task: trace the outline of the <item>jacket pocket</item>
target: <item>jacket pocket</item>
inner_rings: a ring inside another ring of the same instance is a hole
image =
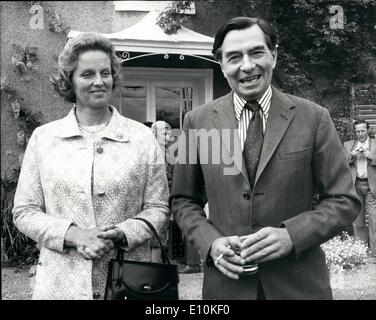
[[[304,148],[303,149],[289,152],[280,152],[279,155],[280,159],[283,160],[293,160],[305,158],[308,158],[312,156],[312,146]]]

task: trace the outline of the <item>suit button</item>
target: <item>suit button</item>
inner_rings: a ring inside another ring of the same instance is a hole
[[[246,200],[250,200],[250,198],[251,198],[249,193],[243,193],[243,198]]]
[[[95,299],[99,299],[100,297],[100,293],[97,291],[96,290],[93,294],[93,298]]]

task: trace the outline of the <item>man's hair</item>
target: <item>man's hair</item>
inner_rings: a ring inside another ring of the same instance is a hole
[[[72,81],[73,74],[78,64],[79,55],[84,52],[92,50],[96,51],[98,50],[107,54],[110,59],[111,65],[111,75],[113,79],[113,83],[112,90],[116,87],[119,78],[120,70],[120,59],[116,56],[114,47],[110,41],[110,40],[99,34],[95,33],[83,33],[75,38],[68,40],[58,59],[58,75],[49,77],[55,89],[60,95],[64,97],[66,101],[76,103],[76,93],[75,93]]]
[[[250,17],[234,17],[226,22],[218,31],[216,34],[215,39],[213,46],[212,52],[216,60],[220,61],[222,58],[221,46],[227,33],[233,30],[241,30],[249,28],[254,25],[258,25],[263,32],[265,36],[266,43],[269,49],[273,52],[276,48],[277,42],[277,38],[276,31],[268,22],[260,18]]]
[[[369,129],[369,123],[362,119],[358,119],[360,120],[356,120],[353,124],[353,127],[355,131],[355,126],[361,124],[366,124],[367,129]]]

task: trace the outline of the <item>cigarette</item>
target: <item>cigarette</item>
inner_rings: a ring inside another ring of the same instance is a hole
[[[217,263],[223,258],[224,254],[222,253],[216,258],[215,263],[215,264],[219,264]],[[227,248],[231,248],[230,244],[229,246],[228,244]]]

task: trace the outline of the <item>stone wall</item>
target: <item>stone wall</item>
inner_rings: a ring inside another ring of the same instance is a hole
[[[41,110],[43,117],[43,124],[63,117],[72,106],[66,103],[54,90],[49,80],[49,76],[56,73],[57,57],[63,48],[68,30],[91,31],[102,33],[113,33],[124,29],[134,24],[147,13],[143,12],[115,12],[113,1],[43,1],[39,2],[43,9],[44,24],[41,29],[32,29],[29,22],[33,16],[30,12],[34,2],[28,1],[5,1],[0,3],[1,63],[0,61],[2,79],[6,79],[11,89],[16,91],[18,96],[23,100],[23,104],[33,111]],[[20,129],[12,114],[9,100],[2,90],[1,99],[1,168],[2,174],[12,159],[6,156],[6,150],[21,152],[22,148],[16,144],[16,133]],[[34,72],[29,70],[23,75],[19,74],[12,63],[12,57],[15,52],[15,45],[22,48],[31,47],[37,47],[37,60],[33,63],[36,69]],[[62,32],[50,31],[50,21],[55,20],[57,13]]]

